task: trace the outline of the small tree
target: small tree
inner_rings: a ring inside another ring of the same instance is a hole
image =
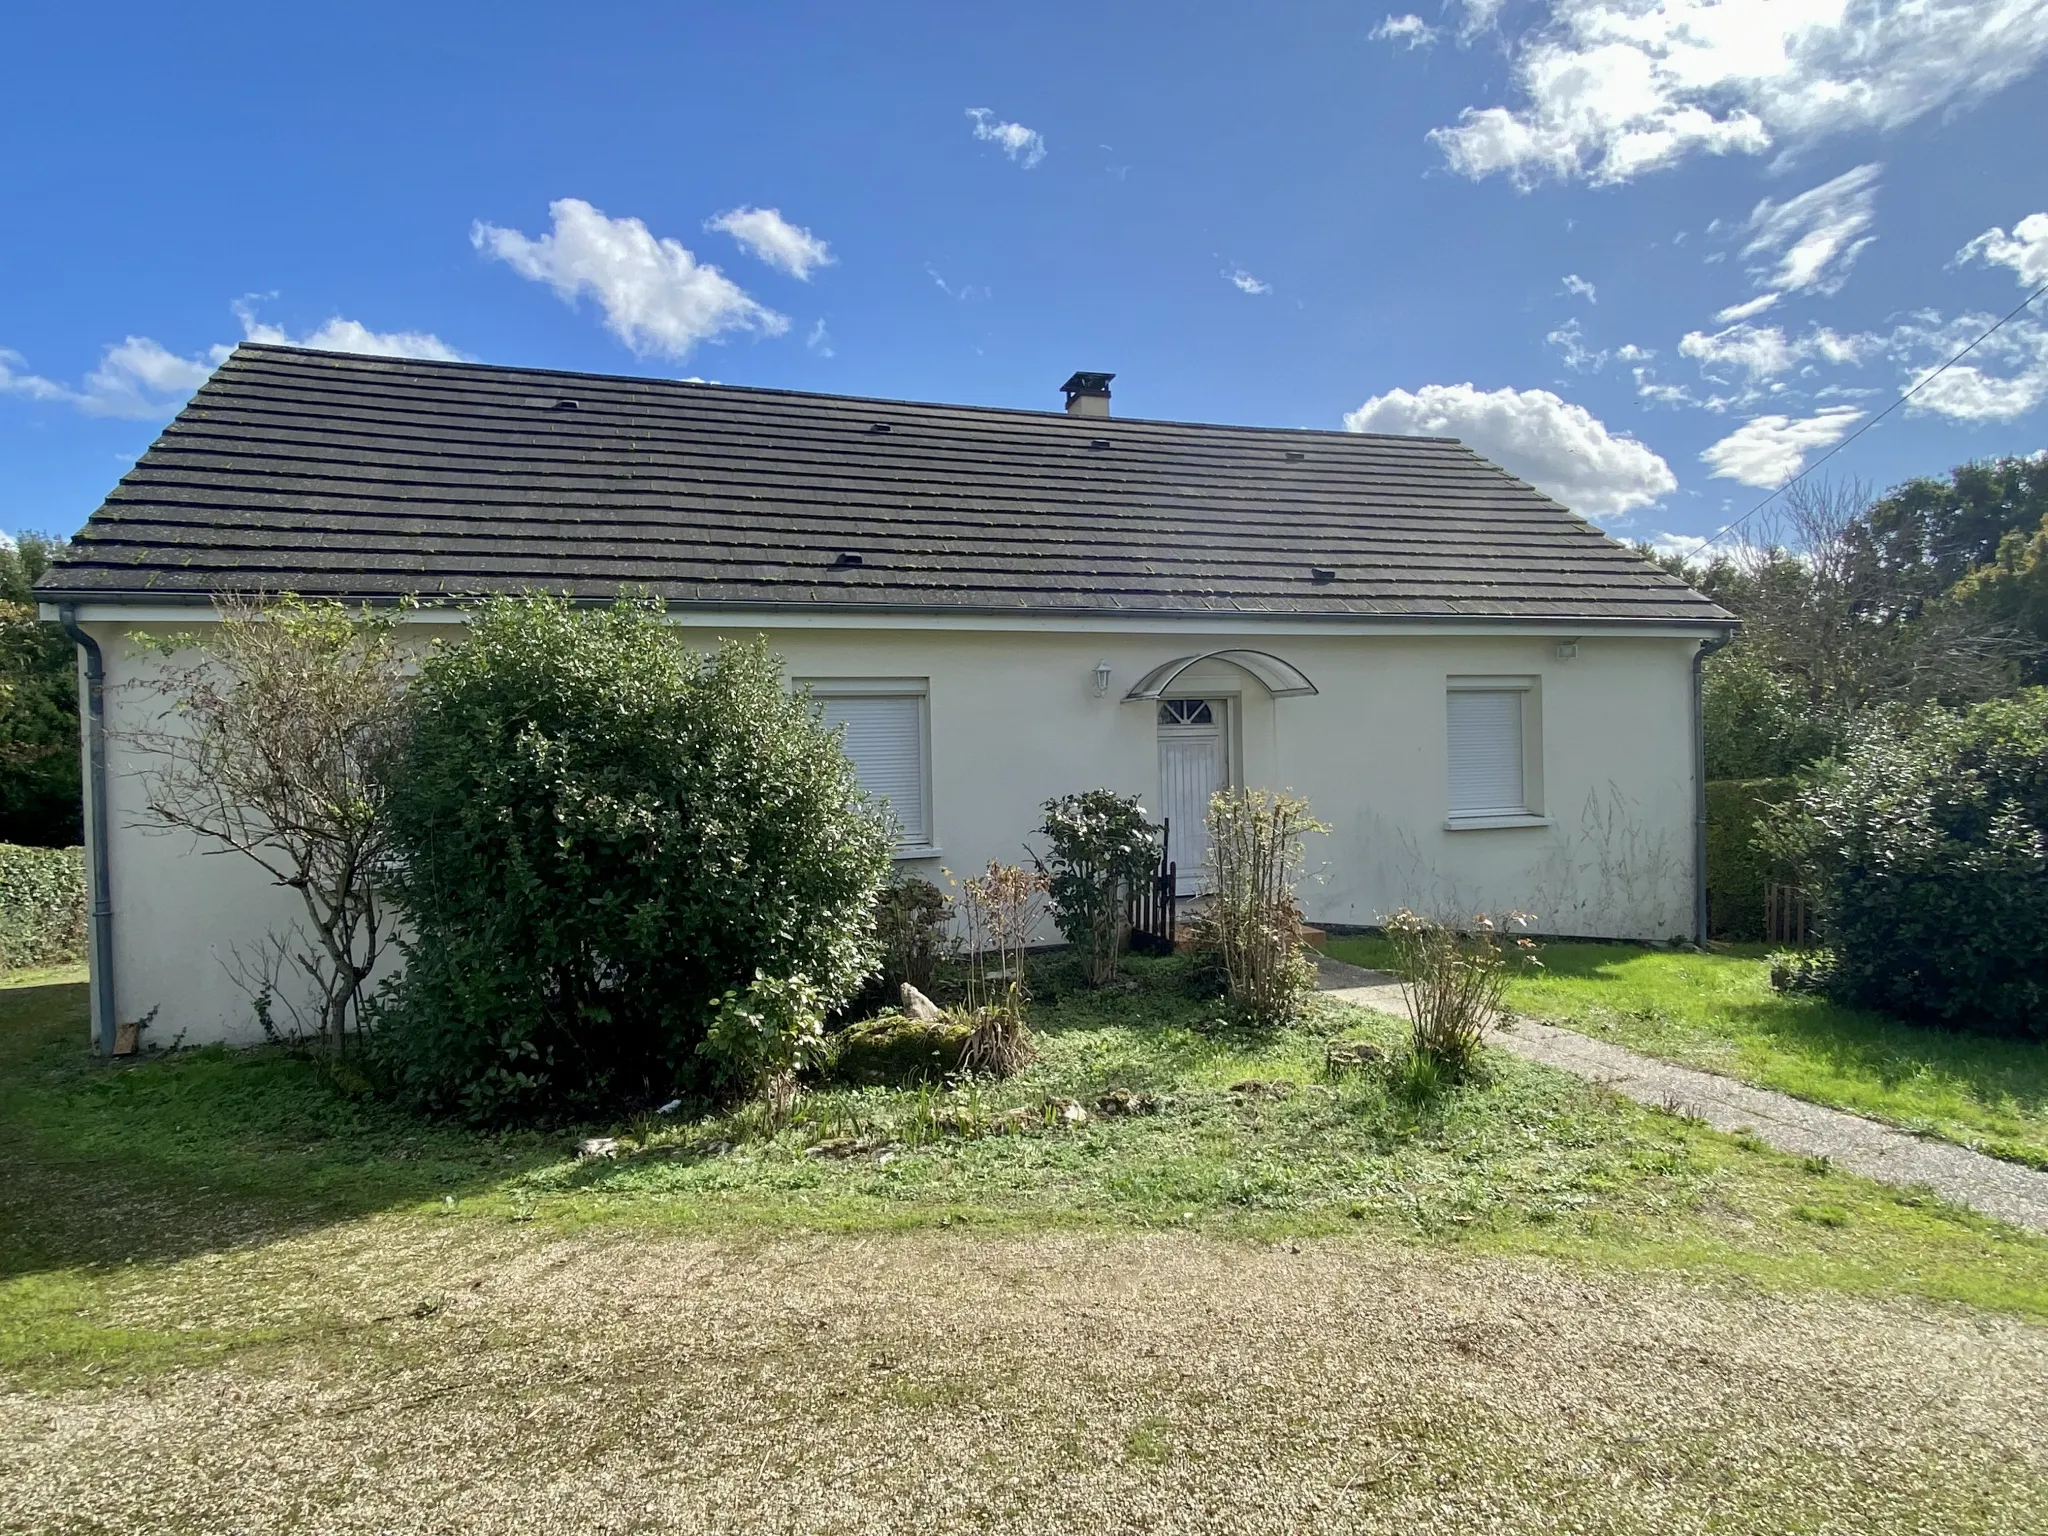
[[[216,601],[217,624],[206,633],[137,638],[170,659],[163,673],[133,684],[165,704],[156,723],[128,735],[149,765],[142,774],[149,813],[160,828],[186,830],[204,842],[248,857],[301,899],[308,928],[270,937],[278,959],[303,974],[313,990],[317,1033],[330,1048],[342,1050],[363,1003],[364,988],[389,942],[375,881],[388,851],[382,772],[397,739],[407,663],[394,638],[395,615],[285,595],[274,598],[229,596]]]
[[[1226,979],[1229,997],[1251,1020],[1274,1025],[1293,1018],[1314,982],[1314,965],[1303,941],[1303,920],[1295,890],[1303,872],[1305,835],[1330,830],[1311,816],[1306,799],[1265,790],[1233,789],[1213,795],[1207,815],[1213,890],[1208,904],[1192,922],[1197,945],[1215,954]]]
[[[1125,939],[1126,893],[1153,874],[1160,856],[1155,830],[1136,799],[1104,790],[1093,790],[1046,801],[1042,832],[1050,846],[1047,858],[1038,865],[1046,879],[1048,903],[1061,934],[1087,956],[1090,981],[1098,986],[1115,978]]]

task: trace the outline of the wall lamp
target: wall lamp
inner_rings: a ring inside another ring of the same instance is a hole
[[[1107,695],[1112,676],[1112,668],[1105,659],[1097,663],[1092,672],[1095,696],[1100,697]]]

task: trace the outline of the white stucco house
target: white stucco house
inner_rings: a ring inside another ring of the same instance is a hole
[[[1180,870],[1199,878],[1201,807],[1226,783],[1294,789],[1333,830],[1315,842],[1304,903],[1311,921],[1367,925],[1395,908],[1527,911],[1546,932],[1665,940],[1700,928],[1698,657],[1733,627],[1730,615],[1456,441],[1112,418],[1107,375],[1075,375],[1064,412],[973,408],[247,346],[227,360],[114,490],[40,586],[44,612],[81,641],[81,677],[103,668],[103,714],[86,709],[97,1026],[154,1014],[153,1039],[251,1039],[258,1028],[232,953],[296,917],[296,900],[248,864],[147,825],[130,734],[158,704],[132,685],[158,663],[130,635],[203,625],[216,592],[286,591],[380,602],[415,593],[450,600],[417,613],[420,635],[457,633],[465,595],[540,588],[604,602],[628,585],[664,596],[674,622],[705,637],[763,635],[837,722],[863,779],[902,820],[901,865],[927,875],[1016,858],[1047,797],[1098,786],[1136,795],[1171,822]]]

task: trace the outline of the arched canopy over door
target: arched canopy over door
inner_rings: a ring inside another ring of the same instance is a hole
[[[1204,661],[1217,660],[1227,662],[1252,676],[1275,698],[1316,694],[1319,690],[1303,673],[1289,663],[1269,653],[1247,649],[1225,649],[1179,658],[1162,664],[1146,674],[1125,696],[1125,702],[1158,700],[1186,672]]]

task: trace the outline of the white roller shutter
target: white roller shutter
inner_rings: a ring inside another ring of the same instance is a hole
[[[901,825],[901,842],[905,845],[929,844],[922,696],[906,695],[828,695],[818,699],[826,724],[843,726],[843,747],[867,792],[885,800]]]
[[[1523,732],[1523,690],[1514,689],[1452,689],[1448,694],[1449,811],[1453,817],[1520,814],[1526,811]]]

